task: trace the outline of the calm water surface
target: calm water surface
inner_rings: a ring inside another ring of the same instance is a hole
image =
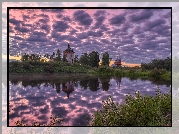
[[[162,93],[167,93],[170,88],[170,82],[159,81],[155,80],[151,81],[147,80],[123,78],[118,77],[100,77],[80,76],[56,77],[44,75],[40,76],[24,76],[10,75],[9,82],[9,125],[14,127],[17,120],[23,120],[24,123],[30,126],[32,123],[37,121],[41,124],[49,124],[51,114],[53,117],[57,116],[63,118],[62,124],[57,124],[55,125],[72,126],[82,126],[86,125],[86,117],[89,115],[102,108],[102,100],[106,100],[110,94],[115,102],[120,103],[124,102],[125,96],[130,93],[134,95],[135,91],[138,90],[142,94],[151,95],[155,96],[155,92],[157,87],[159,87]]]

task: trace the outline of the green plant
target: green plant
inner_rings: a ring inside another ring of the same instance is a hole
[[[170,126],[171,124],[171,95],[169,94],[161,94],[159,90],[156,91],[156,95],[155,97],[151,96],[145,96],[147,95],[142,96],[138,91],[135,95],[135,96],[130,95],[130,94],[126,96],[125,103],[120,105],[114,103],[112,98],[113,97],[109,96],[106,101],[103,101],[103,108],[102,110],[98,110],[93,116],[92,122],[91,126]]]

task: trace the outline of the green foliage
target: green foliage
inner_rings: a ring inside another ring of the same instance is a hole
[[[81,56],[79,62],[84,65],[88,65],[92,67],[98,67],[99,65],[99,60],[100,62],[99,57],[99,53],[96,51],[94,51],[90,53],[89,54],[85,53]]]
[[[22,54],[21,61],[27,61],[29,57],[29,55],[25,53],[23,56]]]
[[[99,53],[96,51],[92,51],[89,55],[89,65],[93,67],[98,67],[99,65],[99,60],[100,62],[99,57]]]
[[[25,53],[24,56],[23,54],[21,60],[22,62],[27,61],[40,61],[41,57],[41,55],[37,54],[33,54],[29,55]]]
[[[54,73],[54,67],[51,65],[47,65],[49,66],[45,66],[44,71],[44,72],[49,73]]]
[[[130,95],[130,94],[126,96],[125,103],[120,105],[114,103],[112,98],[113,97],[109,96],[106,101],[103,101],[103,109],[98,111],[94,114],[91,126],[171,126],[171,94],[162,94],[158,89],[156,92],[156,96],[145,96],[147,95],[142,96],[138,91],[135,95],[135,96]]]
[[[157,69],[156,67],[151,71],[150,75],[156,77],[160,77],[160,75],[165,74],[167,71],[164,69]]]
[[[171,71],[171,58],[167,57],[166,59],[155,59],[153,60],[149,63],[141,63],[141,68],[147,70],[151,70],[156,68],[159,69],[164,69],[168,71]]]
[[[30,68],[30,66],[29,62],[23,62],[22,65],[23,63],[23,68],[27,70],[31,69]]]
[[[84,65],[89,65],[89,57],[87,53],[85,53],[80,57],[79,62]]]
[[[25,61],[23,62],[10,62],[9,65],[9,72],[12,73],[87,73],[87,72],[90,67],[85,65],[81,65],[77,63],[73,64],[66,62],[48,62],[32,61]]]
[[[59,49],[58,48],[56,55],[58,56],[53,60],[57,61],[61,61],[61,53]]]
[[[108,52],[106,52],[103,54],[102,61],[102,66],[109,66],[109,56]]]
[[[79,63],[78,55],[75,55],[74,59],[74,63]]]

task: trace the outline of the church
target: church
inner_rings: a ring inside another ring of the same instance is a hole
[[[74,63],[74,55],[75,51],[74,53],[73,49],[71,49],[69,43],[68,46],[66,50],[64,51],[63,52],[63,56],[64,54],[66,58],[69,63]]]

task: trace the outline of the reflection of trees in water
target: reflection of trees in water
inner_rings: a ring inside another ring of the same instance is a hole
[[[25,87],[29,86],[34,87],[38,87],[36,88],[40,89],[40,85],[44,82],[40,80],[41,81],[32,80],[28,81],[30,80],[22,80],[22,85]]]
[[[82,80],[80,82],[80,86],[86,90],[87,89],[89,80],[87,79]]]
[[[60,87],[61,83],[55,83],[56,91],[58,93],[60,93],[60,89],[61,91]]]
[[[72,81],[66,80],[38,80],[24,79],[26,80],[21,79],[22,83],[22,85],[26,88],[27,86],[36,87],[40,89],[40,85],[43,84],[44,87],[51,87],[56,90],[57,93],[60,93],[61,87],[60,87],[62,84],[62,91],[64,88],[64,92],[66,92],[67,91],[67,98],[71,92],[68,92],[69,91],[73,91],[74,89],[74,87],[78,87],[78,84],[80,84],[80,86],[86,90],[89,87],[90,90],[94,92],[100,89],[99,87],[99,83],[101,82],[103,90],[108,91],[110,86],[110,77],[100,77],[98,81],[98,77],[91,77],[93,78],[87,77],[89,78],[85,77],[87,78],[80,79],[80,77],[78,81],[76,80],[70,80]],[[12,80],[11,80],[13,84],[17,85],[19,80],[15,79],[14,79]],[[67,85],[71,85],[73,87],[71,87]],[[67,89],[70,88],[69,90]]]
[[[137,77],[126,77],[129,78],[130,81],[135,81],[140,78]]]
[[[20,82],[17,80],[11,80],[11,82],[12,84],[16,85]]]
[[[43,82],[45,83],[44,86],[45,87],[50,87],[50,84],[47,82]]]
[[[110,86],[110,82],[109,84],[110,80],[110,77],[99,77],[100,80],[102,85],[102,89],[106,91],[108,91]]]
[[[10,78],[11,83],[17,86],[18,82],[22,81],[22,85],[26,88],[27,86],[36,87],[40,89],[40,85],[43,84],[45,88],[46,87],[50,87],[54,89],[58,93],[60,93],[61,87],[60,87],[62,83],[66,83],[65,84],[69,82],[73,82],[73,88],[72,92],[74,89],[74,87],[78,87],[78,84],[80,84],[81,88],[84,88],[85,90],[89,87],[90,90],[94,92],[100,89],[99,86],[100,81],[102,85],[102,90],[108,91],[110,86],[110,77],[104,77],[100,76],[98,82],[98,77],[84,77],[72,78],[60,79],[62,78],[54,79],[44,79],[39,80],[27,79],[24,77],[16,78],[12,79]],[[128,78],[133,81],[134,80],[140,79],[143,81],[150,80],[152,84],[159,85],[165,85],[169,87],[171,85],[171,81],[164,80],[160,79],[136,78],[132,78]],[[121,79],[121,77],[114,77],[118,86],[120,87]],[[177,82],[175,85],[174,83],[175,89],[178,89],[179,85]],[[63,84],[62,86],[64,86]]]
[[[96,78],[92,79],[90,79],[88,85],[89,89],[94,92],[95,91],[99,90],[100,88],[99,87],[99,83],[98,78],[94,79]]]
[[[143,81],[151,81],[152,84],[159,85],[167,85],[165,86],[170,87],[171,83],[171,81],[169,80],[160,79],[152,78],[146,79],[148,78],[139,78]]]

